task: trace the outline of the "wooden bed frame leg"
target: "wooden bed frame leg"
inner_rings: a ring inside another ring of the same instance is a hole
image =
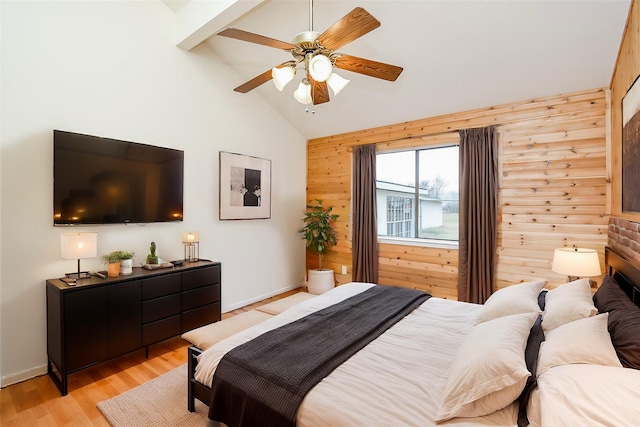
[[[195,403],[196,399],[208,406],[211,399],[212,392],[210,388],[198,382],[195,378],[195,373],[198,362],[198,357],[204,351],[195,346],[190,346],[188,349],[188,374],[187,397],[187,409],[191,412],[195,412]],[[209,423],[206,425],[212,425],[218,427],[226,427],[225,425],[220,423],[214,424]]]
[[[187,408],[189,412],[195,412],[195,404],[194,389],[193,381],[195,374],[195,367],[197,363],[197,356],[200,352],[195,351],[194,347],[189,346],[188,351],[188,389]]]

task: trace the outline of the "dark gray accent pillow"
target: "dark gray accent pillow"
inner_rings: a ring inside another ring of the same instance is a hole
[[[538,304],[541,310],[544,311],[545,307],[546,295],[548,291],[543,289],[540,293],[538,297]]]
[[[525,360],[527,368],[531,374],[527,381],[521,394],[518,398],[519,403],[518,426],[523,427],[529,425],[526,409],[530,394],[537,385],[536,375],[539,349],[545,338],[542,326],[542,315],[539,315],[530,332],[525,350]],[[544,295],[542,295],[542,302],[541,307],[544,307]]]
[[[593,300],[594,304],[600,313],[609,312],[617,308],[629,305],[633,305],[626,293],[620,288],[618,281],[610,276],[608,275],[603,278],[603,282],[594,295]],[[624,278],[618,274],[616,278],[624,280]]]
[[[605,276],[602,284],[593,297],[594,303],[600,313],[609,312],[608,328],[611,339],[617,354],[623,366],[630,368],[640,369],[640,308],[634,305],[615,280],[609,276]]]

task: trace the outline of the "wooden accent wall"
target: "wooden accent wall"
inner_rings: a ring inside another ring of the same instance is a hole
[[[340,267],[345,264],[351,273],[350,209],[351,199],[351,147],[361,144],[376,143],[379,151],[435,145],[458,139],[457,130],[465,128],[497,125],[500,135],[501,188],[499,192],[499,215],[497,288],[524,281],[541,278],[556,284],[564,282],[564,277],[550,271],[554,248],[573,245],[598,249],[604,269],[604,249],[607,239],[608,218],[607,203],[608,180],[606,168],[608,89],[595,89],[453,114],[316,139],[308,141],[307,199],[321,199],[326,206],[334,204],[334,211],[341,216],[335,225],[340,242],[324,259],[325,266],[334,269],[340,283],[350,280],[340,274]],[[434,296],[457,299],[458,250],[452,249],[379,243],[379,282],[429,290]],[[307,268],[317,268],[317,255],[307,254]]]
[[[622,190],[622,113],[622,99],[635,80],[640,74],[640,2],[633,0],[631,6],[612,79],[610,84],[611,94],[611,157],[612,195],[612,212],[615,216],[634,221],[640,221],[640,213],[622,212],[622,202],[621,198]]]

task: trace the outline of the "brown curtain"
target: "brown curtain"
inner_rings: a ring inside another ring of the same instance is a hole
[[[484,303],[491,294],[495,279],[496,259],[497,221],[498,170],[497,133],[494,127],[460,130],[460,195],[458,300],[475,303]]]
[[[353,147],[353,203],[352,266],[352,280],[361,282],[378,283],[377,217],[376,196],[376,148],[374,144]]]

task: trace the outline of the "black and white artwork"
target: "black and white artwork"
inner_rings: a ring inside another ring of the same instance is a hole
[[[637,186],[640,181],[640,78],[636,78],[634,83],[625,95],[622,102],[623,129],[622,136],[622,212],[640,212],[640,188]]]
[[[245,219],[261,219],[270,218],[270,194],[271,162],[265,159],[227,152],[220,152],[220,220]]]
[[[230,202],[231,206],[260,206],[261,186],[261,170],[231,166],[230,170],[231,180],[230,188],[231,194],[231,198]]]

